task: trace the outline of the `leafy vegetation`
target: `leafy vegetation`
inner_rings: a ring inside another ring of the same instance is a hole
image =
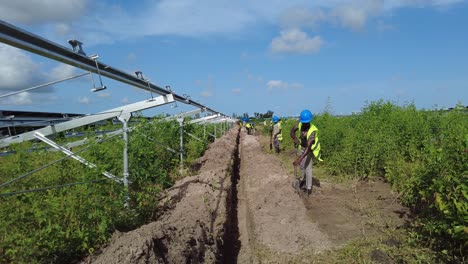
[[[1,194],[10,192],[77,183],[81,184],[16,195],[0,197],[0,263],[67,263],[81,255],[93,252],[95,248],[107,241],[114,230],[130,230],[152,219],[157,204],[158,194],[161,190],[171,186],[179,173],[179,154],[167,151],[166,146],[179,152],[180,136],[180,127],[176,121],[151,123],[143,119],[129,135],[129,170],[130,176],[129,205],[126,210],[123,205],[126,200],[127,192],[122,185],[104,177],[101,173],[107,171],[119,177],[123,174],[123,165],[122,156],[124,143],[120,135],[103,142],[94,139],[87,145],[74,148],[73,152],[79,152],[80,156],[97,165],[97,168],[91,169],[70,158],[62,160],[46,168],[1,188]],[[27,150],[33,148],[33,143],[25,142],[11,147],[17,154],[0,157],[0,185],[28,172],[64,157],[62,153],[43,150],[32,152]],[[208,133],[213,134],[214,125],[196,125],[186,124],[183,130],[202,140],[202,142],[184,134],[184,165],[189,168],[203,153],[213,138]],[[71,140],[58,138],[62,142]]]
[[[361,113],[343,117],[339,117],[326,113],[316,115],[312,122],[318,127],[322,150],[323,163],[315,163],[324,167],[332,175],[339,175],[343,177],[364,179],[370,176],[382,176],[400,193],[400,200],[411,209],[417,216],[413,224],[412,240],[425,243],[440,252],[442,261],[467,261],[468,248],[468,113],[463,108],[450,111],[437,111],[417,110],[413,104],[399,106],[390,102],[378,101],[369,104],[363,108]],[[296,121],[292,119],[283,120],[283,145],[287,151],[293,148],[293,142],[287,135]]]

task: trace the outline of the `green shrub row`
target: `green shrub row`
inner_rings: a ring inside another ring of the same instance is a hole
[[[313,122],[318,128],[324,162],[315,164],[324,165],[331,175],[339,175],[351,178],[366,178],[370,176],[383,176],[400,194],[400,199],[416,213],[418,217],[414,224],[418,235],[426,242],[447,255],[448,261],[460,261],[462,256],[468,254],[468,114],[464,108],[451,111],[439,111],[417,110],[413,103],[402,106],[380,100],[369,104],[362,109],[361,113],[340,117],[324,113],[316,115]],[[293,149],[293,143],[288,134],[296,119],[283,120],[283,146],[287,149]]]
[[[124,143],[121,135],[101,143],[94,141],[79,155],[96,164],[98,168],[90,169],[72,159],[65,159],[47,168],[0,189],[0,193],[39,188],[96,180],[96,182],[10,196],[0,197],[0,263],[67,263],[93,251],[108,240],[114,230],[126,231],[151,220],[157,206],[158,192],[171,186],[178,173],[179,163],[179,155],[165,150],[166,146],[178,151],[180,142],[180,129],[177,121],[149,123],[143,119],[138,126],[130,133],[128,154],[129,158],[130,188],[129,192],[128,209],[124,208],[126,192],[122,185],[104,177],[101,173],[107,171],[119,177],[123,174],[123,153]],[[17,154],[0,157],[0,184],[63,157],[63,153],[42,151],[30,152],[25,150],[33,147],[32,142],[25,142],[11,147]],[[194,125],[186,124],[183,130],[205,141],[201,142],[185,134],[184,139],[184,163],[187,168],[199,158],[213,139],[204,130],[213,134],[214,125]],[[72,150],[77,151],[87,146],[81,146]],[[217,137],[221,135],[218,124]]]

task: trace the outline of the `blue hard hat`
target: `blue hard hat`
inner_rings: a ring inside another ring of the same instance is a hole
[[[300,122],[303,123],[307,123],[311,122],[313,118],[313,114],[308,110],[303,110],[300,114]]]
[[[274,117],[272,119],[274,123],[277,123],[279,120],[280,119],[276,116],[272,116]]]

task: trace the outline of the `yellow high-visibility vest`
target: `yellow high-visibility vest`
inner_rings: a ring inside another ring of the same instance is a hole
[[[324,161],[321,158],[321,154],[320,152],[321,148],[320,143],[318,137],[318,129],[312,124],[310,124],[310,127],[307,133],[306,139],[308,141],[312,133],[315,132],[315,143],[311,146],[311,150],[316,158],[320,161]],[[300,134],[301,131],[302,123],[300,122],[299,121],[298,128]]]
[[[282,133],[282,126],[280,120],[278,123],[278,127],[281,132],[279,133],[277,137],[279,141],[282,141],[283,140]]]

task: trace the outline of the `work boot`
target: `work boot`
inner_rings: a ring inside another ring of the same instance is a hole
[[[305,184],[306,186],[306,181],[305,180],[301,180],[299,184],[299,186],[301,190],[305,190],[306,188]]]

